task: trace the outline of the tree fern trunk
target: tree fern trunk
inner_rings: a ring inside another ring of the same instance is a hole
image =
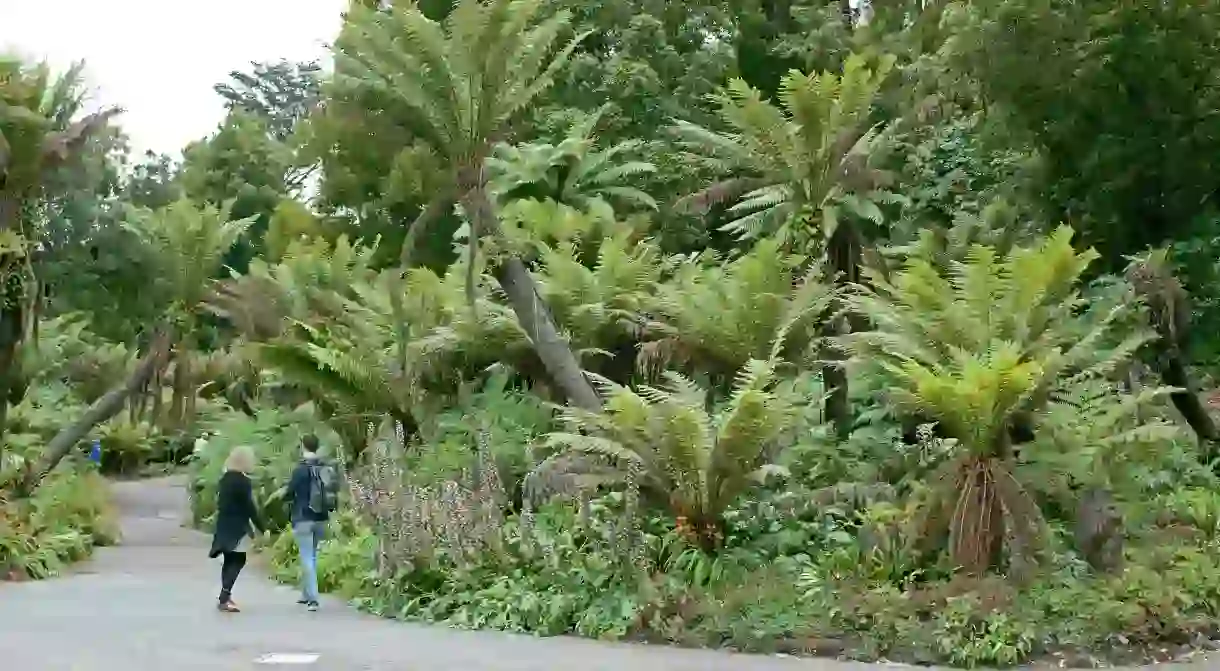
[[[536,283],[521,259],[515,256],[511,256],[497,266],[495,276],[540,359],[551,377],[572,403],[585,409],[597,412],[602,410],[601,399],[587,378],[568,342],[561,337],[548,306],[538,292]],[[462,202],[465,210],[479,236],[488,235],[498,238],[502,237],[499,222],[486,191],[480,181],[466,180]]]
[[[1208,463],[1217,457],[1217,450],[1220,446],[1220,435],[1214,422],[1201,401],[1189,375],[1187,365],[1181,352],[1175,348],[1168,348],[1161,356],[1160,372],[1163,384],[1183,389],[1170,395],[1170,400],[1196,435],[1202,449],[1202,459]]]
[[[122,410],[128,398],[147,383],[165,363],[171,338],[163,331],[155,337],[149,352],[122,385],[111,390],[92,404],[80,418],[60,430],[51,440],[36,463],[28,470],[19,490],[26,495],[31,494],[58,463],[96,426],[110,419]]]
[[[846,440],[850,435],[852,428],[852,416],[849,392],[849,382],[846,369],[841,361],[845,358],[842,353],[832,348],[825,348],[824,359],[830,362],[823,367],[822,375],[826,393],[825,408],[826,419],[832,423],[838,440]],[[860,264],[862,257],[862,246],[858,229],[847,221],[841,221],[826,243],[826,252],[831,270],[834,274],[833,281],[838,288],[860,281]],[[832,338],[852,330],[859,330],[867,325],[852,323],[861,320],[859,316],[849,314],[839,318],[833,318],[823,326],[823,334]]]
[[[9,392],[16,382],[18,349],[24,330],[24,298],[21,288],[21,275],[16,275],[18,263],[10,254],[0,258],[0,464],[3,460],[8,411],[10,405]],[[4,191],[2,180],[0,180],[0,231],[20,231],[21,201],[17,194]]]
[[[1191,379],[1185,355],[1185,349],[1190,325],[1191,309],[1188,294],[1173,273],[1163,252],[1151,252],[1148,257],[1133,263],[1127,268],[1126,277],[1148,307],[1150,324],[1159,337],[1155,345],[1157,368],[1163,383],[1183,390],[1170,395],[1171,401],[1198,438],[1201,449],[1201,459],[1206,463],[1215,459],[1220,448],[1220,432],[1198,396],[1196,388]]]

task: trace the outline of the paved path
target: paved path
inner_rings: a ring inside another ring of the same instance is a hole
[[[183,528],[185,494],[178,480],[162,479],[114,485],[123,518],[124,542],[120,547],[99,550],[96,558],[69,576],[47,581],[0,585],[0,668],[24,671],[235,671],[294,666],[256,661],[269,653],[302,653],[300,668],[321,671],[579,671],[860,671],[878,668],[870,665],[602,643],[571,638],[540,639],[487,632],[469,632],[399,623],[361,614],[336,601],[326,601],[319,613],[307,613],[295,604],[295,590],[274,584],[250,569],[240,577],[234,596],[245,612],[224,615],[214,610],[219,565],[206,559],[205,536]]]

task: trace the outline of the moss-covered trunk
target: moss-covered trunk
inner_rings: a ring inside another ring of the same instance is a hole
[[[24,266],[17,253],[0,253],[0,462],[3,461],[8,412],[11,398],[20,394],[14,393],[25,388],[19,379],[18,353],[25,326]],[[20,230],[21,198],[16,194],[0,190],[0,233]]]

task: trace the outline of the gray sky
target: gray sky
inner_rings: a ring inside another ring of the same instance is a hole
[[[84,59],[93,93],[92,107],[115,103],[127,109],[120,121],[138,151],[145,149],[176,153],[188,142],[211,133],[224,115],[222,101],[210,88],[234,69],[245,69],[251,60],[307,60],[326,57],[325,44],[334,39],[347,0],[0,0],[0,51],[15,51],[27,56],[47,59],[53,67],[64,68],[76,59]]]

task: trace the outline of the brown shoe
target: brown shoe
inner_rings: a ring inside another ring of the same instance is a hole
[[[221,612],[225,612],[236,613],[241,611],[236,604],[231,601],[226,601],[228,602],[219,603],[218,608]]]

